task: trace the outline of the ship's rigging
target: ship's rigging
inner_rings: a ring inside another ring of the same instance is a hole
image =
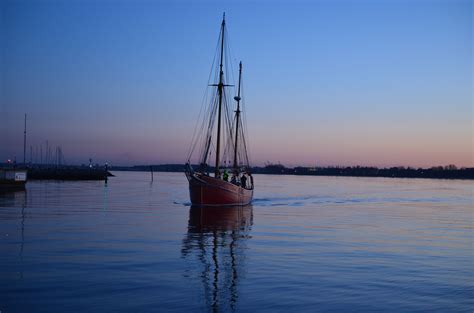
[[[228,43],[229,39],[224,18],[222,22],[213,63],[201,109],[199,120],[196,125],[187,158],[188,163],[197,162],[201,171],[208,171],[208,166],[214,166],[215,177],[220,177],[223,169],[231,168],[233,173],[237,174],[249,170],[249,161],[246,138],[247,128],[245,114],[245,103],[242,73],[242,63],[239,64],[239,77],[237,86],[235,86],[234,81],[231,53]],[[192,159],[195,152],[197,152],[197,159]],[[233,102],[231,99],[231,94],[235,95]]]

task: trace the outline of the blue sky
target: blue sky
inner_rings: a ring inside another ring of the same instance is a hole
[[[254,164],[279,161],[288,165],[328,165],[427,166],[453,163],[460,166],[473,166],[472,1],[432,1],[419,1],[119,1],[2,1],[1,6],[1,61],[0,128],[2,139],[0,159],[22,158],[22,123],[25,111],[29,118],[29,146],[45,145],[47,139],[51,145],[61,145],[68,161],[85,164],[90,156],[96,161],[117,164],[179,163],[184,161],[205,88],[216,45],[221,17],[225,10],[235,70],[239,60],[243,60],[251,158]]]

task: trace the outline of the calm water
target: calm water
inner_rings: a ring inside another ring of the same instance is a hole
[[[148,173],[117,172],[106,187],[103,182],[29,182],[26,192],[0,194],[0,309],[1,313],[18,312],[261,312],[376,311],[409,312],[472,312],[474,308],[473,203],[473,183],[461,181],[367,178],[273,176],[255,175],[257,188],[253,205],[241,208],[201,209],[189,207],[186,178],[181,173],[156,173],[152,184]]]

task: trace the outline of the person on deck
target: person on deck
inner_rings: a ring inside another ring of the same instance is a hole
[[[228,181],[229,174],[228,174],[227,170],[224,170],[223,176],[223,180],[226,181]]]
[[[244,188],[246,188],[246,184],[247,178],[245,174],[243,174],[240,180],[241,180],[241,186]]]

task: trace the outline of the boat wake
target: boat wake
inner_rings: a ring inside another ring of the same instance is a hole
[[[308,205],[334,205],[357,204],[385,204],[389,203],[393,204],[412,203],[447,203],[452,201],[463,202],[468,202],[465,204],[469,204],[469,199],[457,198],[443,198],[439,197],[417,198],[389,197],[371,197],[349,198],[340,198],[328,196],[324,196],[308,195],[309,196],[286,197],[269,197],[255,198],[250,204],[263,207],[282,206],[300,207]],[[193,204],[188,201],[173,201],[174,204],[185,206],[190,206]]]
[[[345,204],[366,204],[389,203],[415,203],[419,202],[426,203],[440,203],[452,201],[454,200],[440,197],[420,198],[386,197],[388,198],[380,197],[372,197],[350,198],[339,198],[327,196],[300,196],[298,197],[277,197],[255,198],[251,203],[257,206],[292,206],[296,207],[303,206],[310,204],[342,205]],[[456,199],[458,202],[460,199]]]
[[[186,206],[190,206],[193,204],[190,202],[185,202],[177,201],[173,201],[174,204]]]

